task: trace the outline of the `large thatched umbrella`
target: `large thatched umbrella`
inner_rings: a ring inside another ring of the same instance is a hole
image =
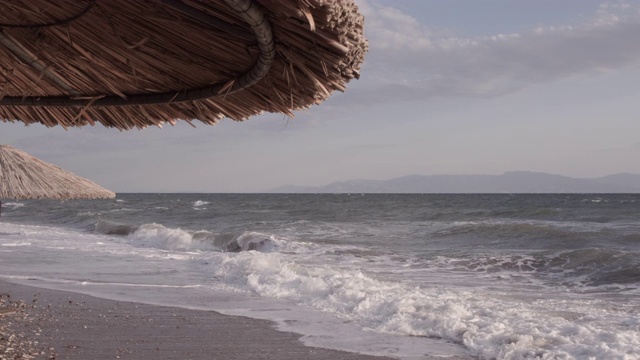
[[[0,199],[6,198],[19,199],[80,199],[115,198],[115,193],[105,189],[92,182],[32,156],[22,151],[7,145],[0,145]]]
[[[336,90],[343,91],[347,82],[359,76],[359,69],[368,47],[363,34],[363,20],[352,0],[17,0],[0,2],[0,119],[8,122],[41,123],[47,126],[60,125],[66,127],[97,123],[122,129],[174,123],[180,119],[213,124],[223,117],[242,120],[265,111],[293,115],[292,111],[320,103]]]

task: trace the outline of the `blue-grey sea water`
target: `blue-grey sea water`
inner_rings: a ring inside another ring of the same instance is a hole
[[[280,329],[301,333],[305,344],[408,359],[452,356],[471,359],[640,359],[640,194],[465,194],[447,195],[425,194],[120,194],[113,200],[54,201],[46,200],[3,200],[0,221],[0,277],[10,281],[116,299],[185,307],[274,320]]]

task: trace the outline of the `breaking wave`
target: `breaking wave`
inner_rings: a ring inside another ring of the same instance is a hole
[[[137,246],[155,248],[164,250],[191,251],[206,251],[229,252],[254,251],[265,252],[276,251],[286,243],[283,239],[279,239],[272,235],[248,231],[235,234],[231,233],[219,234],[204,230],[196,231],[190,231],[177,228],[169,228],[160,224],[152,223],[142,225],[136,228],[123,226],[123,235],[129,235],[123,240]],[[114,226],[110,229],[118,229],[118,226]]]
[[[120,235],[124,236],[135,232],[138,227],[132,225],[122,224],[106,221],[98,221],[94,226],[93,231],[99,234],[108,235]]]
[[[464,346],[475,355],[489,359],[568,359],[576,357],[618,359],[629,358],[640,345],[640,338],[636,337],[640,322],[632,310],[619,309],[616,314],[625,325],[619,327],[606,322],[612,315],[606,311],[593,306],[587,301],[566,302],[532,298],[520,299],[512,298],[507,294],[498,296],[479,290],[467,290],[448,286],[422,287],[378,279],[361,269],[340,264],[323,264],[310,257],[295,260],[280,253],[245,252],[221,258],[211,267],[213,277],[241,290],[246,290],[262,296],[288,300],[323,311],[372,331],[391,334],[445,339]],[[608,337],[620,340],[615,342],[607,342]],[[608,346],[594,346],[604,342]]]

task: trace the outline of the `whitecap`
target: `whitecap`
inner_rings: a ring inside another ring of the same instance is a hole
[[[168,228],[160,224],[153,223],[142,225],[131,234],[128,239],[138,246],[156,248],[158,249],[186,251],[191,250],[215,250],[217,249],[212,242],[204,238],[197,237],[194,239],[193,233],[179,228]]]
[[[4,202],[0,204],[4,207],[11,207],[15,209],[17,208],[24,207],[25,205],[24,203],[14,202]]]

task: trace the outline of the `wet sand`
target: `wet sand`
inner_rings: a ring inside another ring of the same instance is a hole
[[[80,294],[24,286],[0,281],[0,359],[141,359],[244,359],[381,360],[386,358],[305,346],[299,340],[300,335],[275,330],[272,322],[241,317],[227,316],[211,311],[200,311],[177,308],[107,300]]]

